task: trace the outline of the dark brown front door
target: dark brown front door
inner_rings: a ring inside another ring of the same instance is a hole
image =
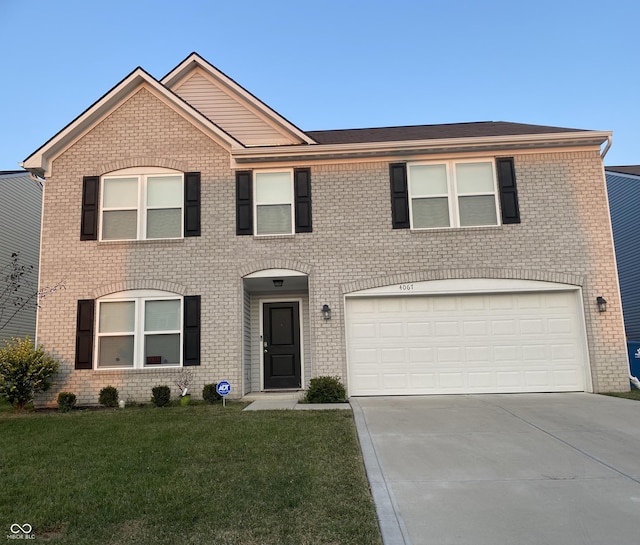
[[[265,389],[300,388],[301,384],[300,328],[299,323],[299,302],[284,302],[282,303],[264,303],[263,314],[264,385]]]

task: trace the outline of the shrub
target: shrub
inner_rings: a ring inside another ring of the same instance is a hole
[[[60,392],[57,399],[58,409],[62,412],[67,412],[71,410],[75,407],[76,403],[76,394],[69,392]]]
[[[319,376],[321,377],[312,378],[304,401],[311,403],[335,403],[344,402],[346,397],[346,391],[339,378],[330,376]]]
[[[4,347],[0,349],[0,395],[6,398],[15,409],[21,410],[34,399],[36,393],[48,390],[52,384],[51,378],[58,371],[59,361],[45,351],[42,346],[35,347],[29,336],[22,339],[12,337],[10,341],[4,340]]]
[[[216,388],[218,384],[206,384],[203,388],[202,396],[205,401],[211,404],[216,403],[214,402],[223,399],[217,392]]]
[[[164,407],[170,405],[170,398],[171,394],[170,387],[165,385],[155,386],[157,387],[152,388],[152,397],[151,402],[157,407]]]
[[[119,397],[117,388],[110,386],[106,386],[100,390],[99,397],[99,403],[107,407],[117,407],[118,403],[118,397]]]

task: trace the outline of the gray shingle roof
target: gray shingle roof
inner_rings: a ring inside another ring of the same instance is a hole
[[[308,135],[321,144],[339,144],[417,140],[498,136],[506,136],[559,133],[566,132],[586,132],[581,129],[566,128],[515,123],[498,121],[499,122],[477,122],[431,125],[404,126],[390,127],[313,131],[305,131]]]

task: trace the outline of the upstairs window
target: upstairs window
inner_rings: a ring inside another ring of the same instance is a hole
[[[102,178],[101,213],[101,240],[136,240],[182,238],[183,232],[184,174],[164,169],[154,169],[143,172],[132,168],[109,175]]]
[[[262,235],[292,234],[294,232],[293,213],[294,192],[293,187],[293,171],[273,172],[256,172],[254,180],[255,186],[255,234]]]
[[[276,235],[289,235],[295,233],[309,233],[313,231],[312,225],[311,168],[297,168],[293,169],[250,171],[236,171],[236,234],[261,236]]]
[[[498,225],[498,199],[494,161],[476,160],[474,161],[458,161],[414,163],[408,164],[407,175],[411,229],[424,229]]]

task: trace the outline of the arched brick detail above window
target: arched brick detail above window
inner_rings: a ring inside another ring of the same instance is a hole
[[[273,258],[249,264],[239,270],[240,278],[259,271],[271,269],[286,269],[303,273],[307,275],[311,273],[312,269],[311,265],[297,261],[288,259]]]
[[[106,163],[98,167],[98,174],[102,175],[123,169],[139,167],[158,167],[170,169],[183,172],[186,172],[194,169],[181,161],[174,159],[162,157],[155,157],[147,156],[139,157],[132,157],[124,158]]]
[[[383,277],[370,278],[348,283],[341,286],[343,294],[392,285],[438,280],[467,279],[490,279],[523,280],[550,282],[575,286],[584,286],[584,277],[575,274],[553,271],[517,269],[483,268],[475,269],[441,269],[404,273]]]
[[[93,291],[92,295],[95,299],[114,293],[132,290],[141,290],[150,289],[169,292],[184,296],[187,292],[186,287],[177,283],[163,280],[153,279],[146,279],[142,280],[133,280],[116,282],[102,286]]]

